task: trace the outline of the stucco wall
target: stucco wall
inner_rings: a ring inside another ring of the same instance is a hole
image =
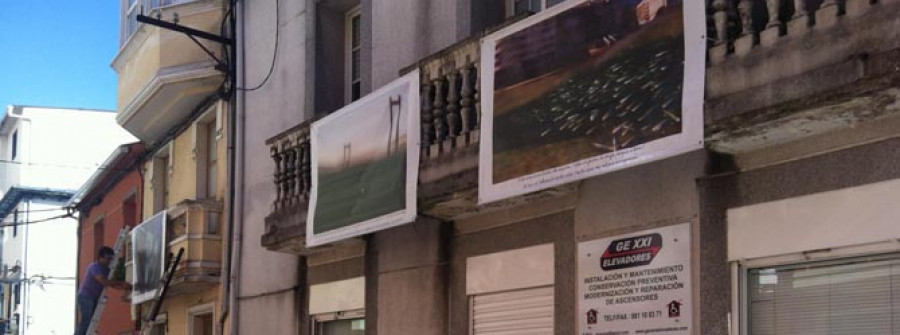
[[[84,280],[87,265],[95,259],[98,245],[104,245],[114,247],[119,232],[124,226],[126,221],[123,203],[129,196],[134,196],[135,204],[130,223],[140,223],[140,190],[142,183],[139,171],[135,170],[125,176],[104,195],[102,201],[90,209],[87,216],[81,218],[79,256],[77,277],[78,285]],[[118,290],[107,290],[109,299],[98,329],[102,332],[117,333],[133,329],[133,323],[130,319],[130,304],[122,299],[126,292]],[[102,241],[94,241],[96,223],[102,218],[104,226],[104,236]]]
[[[241,154],[237,179],[236,192],[242,192],[241,216],[235,223],[242,225],[240,261],[242,266],[236,276],[239,280],[237,320],[240,334],[293,334],[297,332],[296,318],[299,314],[294,302],[294,287],[298,284],[297,271],[298,257],[265,250],[259,242],[264,230],[264,219],[270,212],[275,195],[272,174],[274,167],[265,140],[303,121],[313,112],[306,110],[307,102],[306,83],[313,79],[308,77],[306,45],[315,41],[310,34],[312,0],[296,1],[281,1],[277,20],[275,16],[275,0],[238,2],[243,7],[244,27],[240,59],[239,75],[244,87],[256,87],[263,82],[272,64],[275,47],[275,29],[278,22],[278,47],[272,74],[259,90],[238,92],[238,100],[244,103],[239,108],[239,118],[245,123],[243,137],[238,139]]]

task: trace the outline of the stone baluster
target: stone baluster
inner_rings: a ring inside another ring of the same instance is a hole
[[[471,143],[470,133],[474,127],[474,111],[473,107],[474,99],[474,89],[472,81],[472,66],[467,56],[466,64],[460,69],[461,80],[460,99],[461,111],[460,109],[461,121],[461,131],[465,139],[465,143],[467,144]]]
[[[737,8],[741,24],[741,31],[740,35],[734,42],[735,54],[740,55],[745,55],[749,53],[755,43],[755,30],[753,24],[752,12],[753,13],[754,0],[739,0]]]
[[[808,11],[807,0],[794,0],[794,14],[789,23],[788,24],[788,34],[804,34],[811,23],[810,19],[808,15]]]
[[[445,114],[445,109],[444,111],[445,103],[444,93],[445,87],[443,77],[440,73],[433,81],[435,93],[433,107],[433,120],[435,131],[435,141],[438,146],[438,151],[440,154],[443,150],[443,142],[447,136],[447,132]]]
[[[302,171],[303,166],[302,160],[303,150],[302,148],[305,138],[303,134],[299,134],[293,144],[293,160],[295,168],[294,177],[293,175],[292,182],[296,185],[293,187],[292,202],[295,204],[299,204],[304,193],[304,189]]]
[[[305,200],[308,201],[311,187],[311,179],[310,175],[311,171],[311,149],[308,134],[305,135],[300,145],[300,178],[302,187],[301,192]]]
[[[836,24],[839,16],[843,14],[837,0],[824,0],[816,12],[815,24],[819,27],[824,28],[830,27]]]
[[[480,129],[482,114],[480,100],[480,81],[480,66],[476,60],[472,65],[473,73],[472,80],[474,83],[474,101],[473,103],[475,107],[475,117],[473,121],[473,129],[477,130]]]
[[[447,127],[447,137],[451,143],[451,147],[455,147],[456,143],[455,139],[460,133],[461,124],[460,107],[460,98],[459,89],[460,85],[458,80],[459,76],[455,69],[450,71],[446,77],[447,91],[446,119]]]
[[[766,4],[769,18],[768,22],[764,31],[760,33],[760,44],[764,46],[771,46],[781,35],[783,31],[783,24],[782,17],[780,17],[780,9],[784,0],[766,0]]]
[[[273,203],[274,211],[278,212],[277,211],[281,208],[280,203],[282,196],[281,179],[282,171],[281,167],[282,161],[282,155],[277,144],[270,145],[270,155],[274,162],[275,167],[273,175],[273,179],[276,191],[275,199]]]
[[[727,30],[728,24],[728,19],[727,4],[726,0],[714,0],[712,4],[713,12],[713,17],[715,29],[715,38],[714,43],[709,52],[710,61],[714,63],[719,63],[724,59],[728,51],[728,34]]]
[[[433,103],[432,99],[433,93],[433,87],[426,78],[425,83],[421,87],[421,129],[421,144],[423,151],[423,157],[428,157],[432,143],[433,145],[435,135],[433,119]]]
[[[283,195],[283,206],[290,206],[293,198],[295,177],[295,151],[294,146],[291,140],[287,140],[283,144],[284,160],[285,164],[283,188],[284,186]]]
[[[879,3],[877,0],[843,0],[842,4],[843,8],[843,12],[850,17],[857,17],[861,15],[867,11],[871,5]]]

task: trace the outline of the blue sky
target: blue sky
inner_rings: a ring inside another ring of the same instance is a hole
[[[92,0],[82,1],[60,0],[0,0],[0,109],[11,104],[106,109],[116,109],[116,74],[109,66],[118,49],[119,0]]]

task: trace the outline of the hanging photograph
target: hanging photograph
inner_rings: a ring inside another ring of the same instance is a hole
[[[705,68],[705,20],[702,2],[675,0],[569,0],[485,37],[482,44],[482,122],[479,181],[479,203],[486,203],[540,190],[702,148],[702,114]]]
[[[419,72],[416,71],[398,79],[353,103],[314,123],[311,128],[312,186],[307,225],[307,245],[314,246],[361,235],[414,221],[416,216],[416,187],[418,175],[419,149]]]
[[[133,260],[132,304],[138,304],[153,299],[164,272],[165,258],[167,251],[165,237],[166,211],[162,211],[134,228],[131,232],[131,241]]]

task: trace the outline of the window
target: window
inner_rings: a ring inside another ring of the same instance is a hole
[[[209,211],[211,212],[207,212],[206,220],[206,234],[213,235],[217,235],[219,232],[219,218],[220,216],[218,212]]]
[[[745,291],[744,334],[853,334],[857,335],[874,334],[899,334],[900,324],[900,254],[861,257],[836,261],[809,263],[775,267],[750,269],[746,273]]]
[[[170,173],[172,167],[170,159],[172,157],[169,153],[171,146],[164,148],[153,158],[151,168],[151,181],[150,186],[152,190],[152,203],[154,212],[159,212],[167,208],[168,204],[170,187],[171,182]]]
[[[123,211],[123,227],[134,227],[137,221],[136,204],[136,195],[131,195],[124,201],[122,205]]]
[[[314,335],[365,335],[365,324],[364,313],[361,311],[354,311],[352,312],[344,312],[332,313],[321,315],[314,316]]]
[[[104,241],[105,227],[104,220],[105,219],[101,218],[97,220],[93,225],[93,229],[94,237],[93,235],[94,243],[94,247],[93,252],[97,252],[100,247],[104,246]]]
[[[16,160],[17,158],[18,144],[18,134],[17,130],[15,131],[14,131],[11,137],[11,145],[10,152],[11,154],[10,159],[12,160]]]
[[[138,24],[136,20],[136,16],[141,12],[140,6],[140,1],[134,0],[126,0],[123,4],[127,6],[125,12],[125,16],[122,21],[122,28],[121,39],[120,43],[123,44],[130,38],[133,33],[137,30]]]
[[[17,235],[19,219],[19,209],[15,209],[13,213],[13,237],[15,238]]]
[[[347,85],[346,90],[347,102],[352,102],[358,100],[361,95],[361,11],[360,7],[356,7],[347,13],[345,21],[346,46],[345,55],[346,61]]]
[[[189,335],[213,335],[213,306],[211,305],[206,305],[190,308],[188,312],[189,316]]]
[[[167,314],[161,314],[157,316],[156,320],[150,323],[150,330],[149,335],[165,335],[168,333],[167,328]]]
[[[507,0],[507,13],[509,17],[529,13],[536,13],[564,1],[565,0]]]
[[[212,122],[205,123],[206,131],[206,172],[206,194],[207,198],[215,198],[217,186],[218,151],[216,131],[216,124],[215,119]]]
[[[362,19],[366,15],[359,0],[318,0],[315,6],[315,64],[313,108],[317,117],[327,115],[358,99],[366,92],[366,82],[367,56],[371,49],[367,42],[371,34],[366,28]]]
[[[152,16],[150,10],[169,6],[184,3],[195,1],[196,0],[122,0],[122,5],[125,9],[122,21],[120,44],[125,44],[133,34],[137,31],[139,24],[136,19],[137,15],[142,13],[145,15]]]

